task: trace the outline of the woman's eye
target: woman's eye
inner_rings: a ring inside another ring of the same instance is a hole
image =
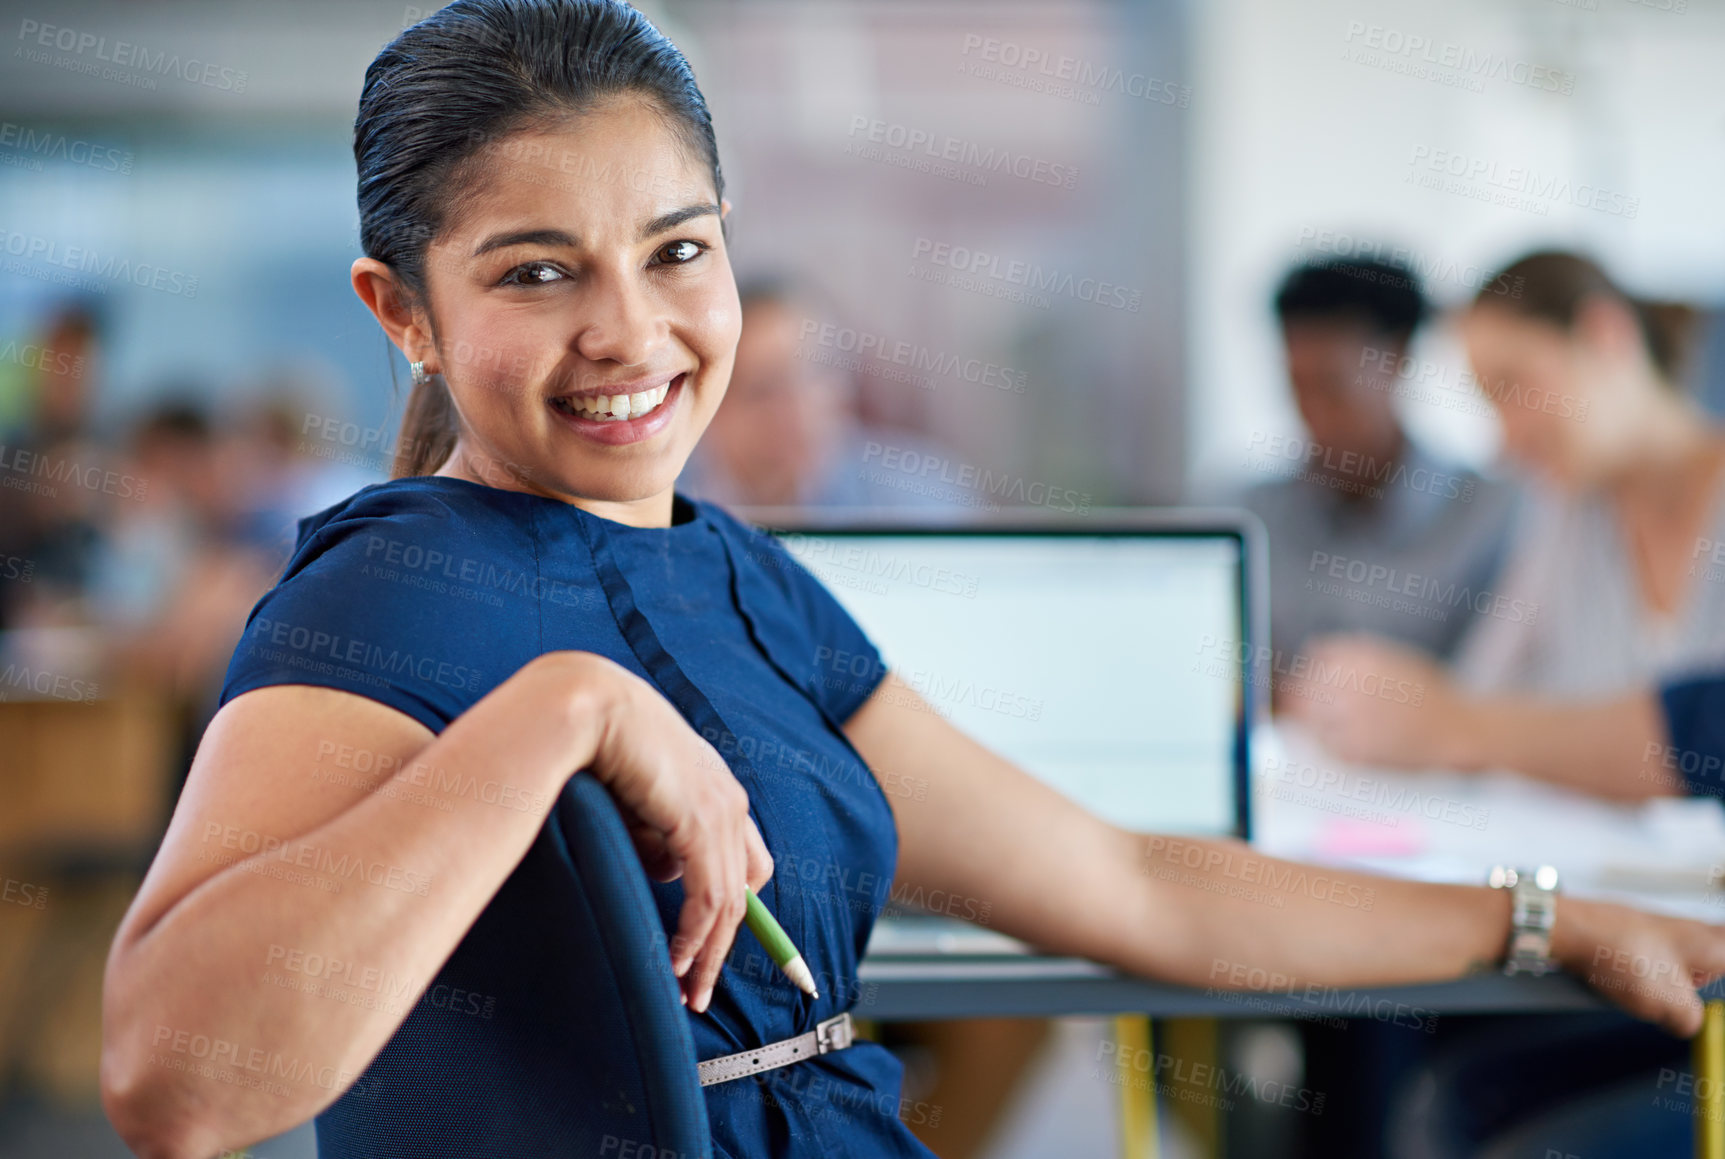
[[[529,262],[512,270],[503,278],[504,284],[527,285],[544,285],[563,278],[564,274],[554,266],[543,262]]]
[[[690,240],[678,240],[661,247],[656,256],[659,261],[669,264],[683,264],[698,256],[707,248],[700,243]]]

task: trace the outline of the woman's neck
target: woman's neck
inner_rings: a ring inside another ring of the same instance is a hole
[[[674,502],[674,486],[653,495],[634,500],[603,500],[559,491],[544,485],[523,468],[476,451],[459,440],[453,451],[434,475],[461,479],[477,484],[532,494],[566,503],[600,518],[640,528],[672,526]]]

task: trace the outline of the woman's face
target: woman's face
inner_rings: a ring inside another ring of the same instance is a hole
[[[1577,488],[1597,481],[1611,470],[1619,456],[1621,436],[1633,427],[1636,396],[1608,351],[1597,349],[1586,337],[1500,307],[1474,307],[1463,317],[1461,330],[1480,391],[1493,403],[1502,424],[1506,454],[1559,486]]]
[[[669,512],[670,489],[725,393],[740,327],[738,296],[720,228],[722,212],[708,168],[687,150],[660,113],[640,99],[617,99],[556,129],[519,133],[480,154],[477,182],[458,199],[448,227],[426,254],[426,282],[435,347],[426,368],[443,374],[463,423],[456,454],[441,472],[600,506],[630,504]]]

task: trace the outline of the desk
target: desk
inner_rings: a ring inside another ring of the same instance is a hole
[[[861,993],[855,1013],[870,1020],[897,1021],[1001,1017],[1047,1018],[1090,1015],[1143,1014],[1153,1017],[1288,1018],[1412,1017],[1471,1014],[1576,1012],[1609,1009],[1611,1004],[1569,975],[1511,978],[1493,973],[1451,982],[1355,990],[1324,990],[1313,995],[1247,991],[1215,991],[1162,983],[1122,974],[1092,962],[1067,957],[970,958],[942,955],[878,956],[866,958],[857,971]],[[1725,998],[1724,983],[1708,993]]]
[[[1400,774],[1343,765],[1320,754],[1295,733],[1267,730],[1255,738],[1257,847],[1276,856],[1418,879],[1479,882],[1493,863],[1551,863],[1560,867],[1566,890],[1715,922],[1725,920],[1725,894],[1705,884],[1713,866],[1725,860],[1725,813],[1714,800],[1665,800],[1632,806],[1606,803],[1510,775]],[[859,966],[859,1016],[880,1021],[1144,1014],[1156,1018],[1335,1018],[1420,1019],[1450,1015],[1559,1013],[1610,1009],[1612,1004],[1570,975],[1512,978],[1493,973],[1447,982],[1357,990],[1320,989],[1289,993],[1208,990],[1153,982],[1079,959],[991,954],[874,952]],[[1725,1009],[1714,1004],[1695,1057],[1699,1085],[1725,1092]],[[1698,1155],[1725,1159],[1724,1114],[1698,1120]],[[1708,999],[1725,999],[1724,980],[1706,991]]]

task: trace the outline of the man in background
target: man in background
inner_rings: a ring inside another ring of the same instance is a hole
[[[946,459],[950,455],[923,433],[867,427],[858,416],[858,383],[848,370],[815,359],[805,337],[807,326],[818,311],[804,292],[782,278],[761,278],[744,283],[739,292],[743,323],[728,391],[679,483],[679,489],[697,497],[727,505],[818,508],[833,507],[961,507],[963,495],[908,474],[869,470],[870,448],[891,447],[898,457],[914,451],[913,459]]]
[[[1365,630],[1414,645],[1441,659],[1450,655],[1481,606],[1490,607],[1489,590],[1503,555],[1514,498],[1512,487],[1431,455],[1405,434],[1393,401],[1403,360],[1430,309],[1412,272],[1400,265],[1361,259],[1332,259],[1297,267],[1286,276],[1275,297],[1290,385],[1307,433],[1304,440],[1254,434],[1246,465],[1277,479],[1253,486],[1241,499],[1269,528],[1272,644],[1284,659],[1316,635]]]

